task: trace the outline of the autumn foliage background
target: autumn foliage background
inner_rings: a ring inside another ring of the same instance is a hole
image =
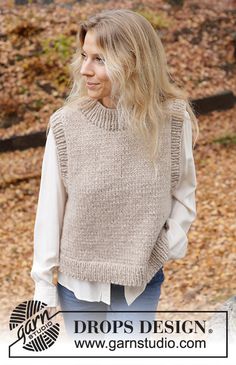
[[[208,96],[229,89],[236,95],[236,19],[236,1],[179,1],[180,6],[174,6],[172,1],[156,0],[134,1],[56,1],[48,6],[34,0],[26,6],[16,6],[13,1],[1,1],[0,14],[0,45],[1,49],[0,72],[0,139],[5,139],[15,135],[23,135],[38,131],[45,131],[50,116],[62,103],[69,91],[70,82],[69,78],[68,65],[75,48],[75,41],[78,21],[105,8],[128,8],[139,12],[147,18],[157,30],[163,42],[172,76],[178,84],[187,90],[191,99]],[[215,111],[205,115],[198,115],[200,134],[194,152],[197,180],[197,218],[188,232],[189,244],[188,253],[184,259],[168,262],[165,266],[165,281],[158,310],[212,310],[236,293],[236,228],[235,211],[236,203],[235,182],[236,160],[236,128],[235,107],[227,110]],[[0,238],[1,272],[1,304],[0,319],[2,327],[7,328],[10,313],[18,303],[33,298],[34,284],[30,276],[33,254],[33,232],[37,204],[44,147],[38,147],[21,151],[5,152],[0,154],[0,211],[1,215]]]

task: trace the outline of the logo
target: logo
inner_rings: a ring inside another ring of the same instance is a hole
[[[17,332],[18,340],[23,340],[23,348],[27,350],[36,352],[43,351],[47,349],[53,345],[56,341],[59,335],[60,325],[59,323],[54,323],[49,316],[47,309],[43,309],[48,305],[42,302],[34,300],[28,300],[30,301],[25,301],[16,306],[12,312],[10,317],[9,326],[10,330],[17,328]]]

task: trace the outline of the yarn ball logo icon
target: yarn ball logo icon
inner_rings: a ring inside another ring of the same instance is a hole
[[[43,351],[47,349],[53,345],[56,341],[59,335],[60,325],[59,323],[54,323],[49,316],[47,309],[43,309],[48,305],[42,302],[34,300],[28,300],[30,301],[25,301],[16,306],[12,312],[10,317],[9,326],[10,330],[17,329],[18,340],[23,340],[23,348],[27,350],[36,352]]]

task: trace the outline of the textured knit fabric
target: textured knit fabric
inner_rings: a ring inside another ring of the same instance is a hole
[[[31,276],[35,284],[34,300],[38,300],[46,303],[51,307],[59,305],[58,291],[53,282],[53,272],[59,264],[60,232],[62,227],[67,196],[64,184],[61,177],[60,167],[58,163],[56,143],[52,129],[50,129],[47,137],[42,164],[41,178],[40,185],[34,231],[34,251],[33,264],[31,272]],[[168,240],[169,250],[169,259],[174,260],[182,258],[186,255],[188,244],[188,239],[187,234],[193,222],[196,218],[196,200],[195,193],[197,184],[194,159],[192,145],[192,125],[189,113],[185,109],[182,138],[183,167],[179,183],[172,195],[172,208],[171,213],[166,222],[168,227],[166,234]],[[58,271],[58,282],[74,293],[77,299],[88,301],[104,302],[108,305],[111,305],[112,284],[93,281],[80,280],[67,275]],[[141,286],[124,286],[125,297],[128,305],[132,304],[145,289],[146,284]]]
[[[181,145],[181,137],[185,102],[177,100],[171,104],[173,116],[167,120],[161,132],[161,153],[158,158],[158,169],[156,177],[152,163],[147,159],[142,146],[128,129],[124,120],[120,118],[116,109],[105,108],[99,101],[86,97],[72,109],[67,106],[59,109],[51,116],[49,124],[53,130],[56,142],[59,162],[68,197],[66,204],[61,239],[59,271],[71,276],[82,280],[108,282],[123,285],[137,286],[148,282],[160,268],[168,258],[168,244],[165,223],[170,213],[171,207],[171,194],[179,182],[181,163],[180,157]]]

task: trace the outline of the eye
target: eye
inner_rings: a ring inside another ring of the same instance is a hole
[[[100,61],[99,62],[99,63],[103,63],[106,61],[104,59],[97,57],[96,56],[96,60]],[[87,56],[83,53],[81,53],[81,56],[84,58]]]
[[[100,61],[98,62],[104,63],[104,59],[98,57],[96,59]]]

